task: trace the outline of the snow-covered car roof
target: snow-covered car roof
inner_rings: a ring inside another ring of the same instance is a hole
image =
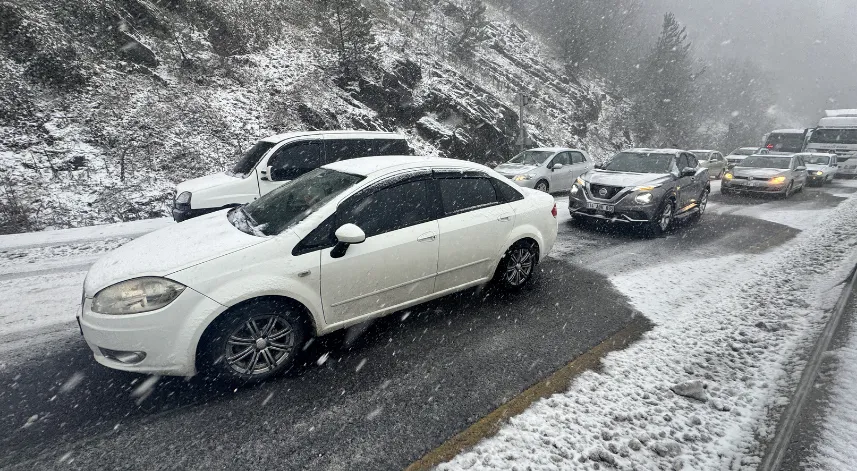
[[[802,134],[807,130],[803,129],[779,129],[771,131],[771,134],[775,133],[788,134]]]
[[[302,131],[279,134],[260,139],[263,141],[273,143],[278,143],[285,140],[299,137],[320,136],[334,136],[340,138],[365,138],[406,139],[404,135],[396,133],[387,132],[371,131],[341,130],[337,131]]]
[[[451,168],[472,170],[489,171],[488,167],[468,161],[427,156],[377,156],[344,160],[328,164],[322,167],[342,172],[357,175],[368,176],[376,172],[392,170],[406,170],[410,168]]]
[[[649,154],[650,153],[675,154],[683,152],[687,152],[685,150],[669,148],[635,148],[622,151],[622,152],[645,153]]]
[[[541,147],[537,148],[527,149],[529,151],[548,151],[552,152],[575,151],[583,151],[580,149],[571,148],[563,147]]]

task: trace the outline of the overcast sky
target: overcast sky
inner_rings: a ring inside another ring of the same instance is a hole
[[[780,104],[805,120],[807,126],[827,108],[857,108],[857,0],[641,0],[644,4],[652,6],[652,22],[660,24],[658,16],[668,11],[674,12],[679,20],[686,25],[699,57],[734,56],[754,59],[771,72],[773,84],[777,87]]]

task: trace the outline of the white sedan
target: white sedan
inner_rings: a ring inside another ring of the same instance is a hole
[[[537,265],[551,249],[557,236],[556,207],[551,195],[516,186],[492,170],[470,162],[437,158],[399,156],[363,158],[332,163],[309,173],[247,205],[206,215],[141,237],[106,255],[91,268],[85,281],[80,326],[97,362],[109,367],[133,372],[190,376],[200,371],[229,380],[258,381],[289,369],[302,345],[309,339],[442,296],[495,280],[509,290],[519,289],[533,282]]]

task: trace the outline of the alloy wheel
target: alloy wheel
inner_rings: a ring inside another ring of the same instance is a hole
[[[705,211],[707,206],[709,194],[709,190],[704,190],[700,198],[698,205],[698,211],[701,216]]]
[[[288,360],[295,347],[295,331],[289,320],[277,315],[269,314],[253,317],[235,328],[226,341],[224,355],[224,360],[231,369],[238,373],[251,376],[266,373],[275,369],[284,362]]]
[[[541,181],[539,182],[538,182],[535,188],[536,190],[541,191],[547,193],[548,191],[548,185],[545,181]]]
[[[504,276],[507,283],[513,287],[517,287],[523,285],[528,280],[532,273],[534,264],[534,259],[532,251],[524,247],[518,247],[510,250],[508,254],[505,272]]]
[[[660,218],[659,223],[659,227],[662,232],[666,232],[669,228],[672,221],[673,212],[673,208],[672,204],[667,203]]]

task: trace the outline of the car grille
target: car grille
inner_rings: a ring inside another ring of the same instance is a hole
[[[733,175],[733,179],[740,180],[746,180],[749,178],[745,176],[743,176]]]
[[[609,200],[614,198],[619,192],[623,190],[623,187],[610,186],[590,184],[590,191],[593,197],[601,199]],[[606,190],[606,194],[601,194],[604,192],[601,190]]]

